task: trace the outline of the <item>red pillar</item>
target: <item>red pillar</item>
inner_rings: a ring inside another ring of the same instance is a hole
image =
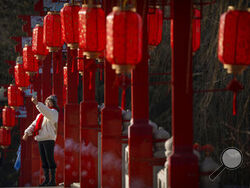
[[[192,21],[192,8],[193,4],[192,0],[188,0],[184,1],[174,0],[172,8],[173,10],[173,27],[174,43],[172,53],[172,123],[173,145],[173,155],[169,156],[168,177],[168,183],[170,187],[179,188],[183,187],[183,185],[187,182],[189,187],[198,188],[198,162],[197,158],[193,153],[192,144],[193,146],[193,124],[192,115],[193,117],[192,108],[193,103],[192,74],[192,29],[191,25]]]
[[[45,102],[46,98],[50,95],[51,95],[52,91],[52,84],[51,67],[51,53],[47,55],[46,59],[42,61],[42,78],[41,82],[42,94],[42,99],[41,97],[42,101],[40,102]]]
[[[77,59],[76,61],[77,54],[77,50],[70,50],[68,47],[67,52],[67,73],[68,77],[67,82],[67,91],[65,108],[64,115],[64,136],[65,148],[64,152],[65,156],[64,165],[64,187],[68,187],[74,182],[79,182],[79,157],[80,149],[79,145],[80,141],[79,112],[78,95],[78,78],[79,76],[77,68]],[[63,87],[63,82],[62,85]]]
[[[129,173],[129,184],[130,188],[136,188],[153,187],[153,170],[152,165],[149,164],[149,160],[152,159],[152,128],[148,122],[149,115],[148,82],[148,55],[147,32],[147,10],[148,0],[142,1],[137,1],[137,11],[143,19],[143,40],[142,59],[141,61],[132,72],[132,111],[133,124],[129,127],[128,135],[129,153],[129,165],[128,169]]]
[[[51,59],[52,54],[50,53],[46,56],[45,60],[41,61],[42,66],[41,77],[41,102],[43,102],[44,103],[46,99],[50,94],[51,96],[52,90],[52,84],[51,67]],[[40,174],[40,183],[42,183],[43,179],[42,180],[43,172],[41,169]],[[40,166],[41,164],[41,159],[40,161]]]
[[[102,119],[101,126],[102,135],[101,140],[101,146],[102,144],[101,153],[101,187],[106,188],[111,188],[122,187],[122,146],[121,142],[122,130],[122,115],[121,110],[119,107],[119,90],[118,85],[114,84],[116,77],[115,71],[113,71],[109,62],[105,61],[104,72],[104,107],[101,112]],[[105,1],[104,7],[107,16],[111,12],[112,8],[111,1]],[[107,161],[112,161],[111,163],[107,163]]]
[[[35,141],[32,137],[32,166],[31,164],[32,170],[32,186],[36,186],[40,184],[40,157],[38,145],[37,141]],[[34,86],[34,91],[37,92],[37,97],[38,101],[41,101],[41,74],[37,73],[37,74],[33,76],[32,80],[33,88]],[[33,106],[33,121],[38,113],[38,112],[34,104]]]
[[[52,94],[56,94],[58,101],[58,105],[60,109],[59,112],[59,119],[58,124],[57,137],[55,145],[55,153],[54,155],[57,166],[56,178],[56,182],[59,183],[64,181],[64,155],[63,151],[64,145],[64,128],[63,121],[64,117],[63,108],[63,73],[62,54],[62,50],[58,50],[57,52],[53,52],[52,55],[53,74],[52,75]]]
[[[31,137],[30,136],[26,143],[24,140],[21,140],[21,161],[19,185],[20,186],[24,187],[25,186],[31,186],[32,184],[32,162],[31,164],[32,158],[32,146],[33,138]],[[33,117],[33,104],[30,99],[32,98],[30,97],[26,97],[25,100],[25,106],[27,114],[27,117],[25,118],[20,118],[20,126],[21,138],[23,135],[25,130],[30,124],[34,120]]]
[[[80,163],[80,182],[81,188],[96,188],[98,185],[98,126],[98,112],[97,103],[95,100],[95,77],[96,65],[94,60],[90,60],[84,59],[83,83],[83,99],[80,105],[80,123],[81,129],[80,134],[81,151],[80,156],[81,154]],[[86,64],[91,64],[90,66]]]

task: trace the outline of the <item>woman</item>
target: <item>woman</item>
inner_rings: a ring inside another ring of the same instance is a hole
[[[59,109],[57,103],[57,97],[54,95],[50,95],[45,101],[45,106],[42,102],[38,102],[36,97],[32,97],[31,100],[36,106],[36,107],[40,113],[38,114],[36,118],[26,130],[25,130],[23,138],[25,141],[29,138],[28,137],[33,135],[36,141],[38,141],[39,148],[41,160],[42,162],[42,166],[44,173],[45,179],[43,183],[38,186],[55,186],[56,184],[55,178],[56,168],[56,164],[54,158],[54,150],[55,142],[57,135],[58,112]],[[51,174],[51,179],[49,176],[49,171]]]

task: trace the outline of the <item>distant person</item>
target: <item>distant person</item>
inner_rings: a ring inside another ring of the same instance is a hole
[[[45,101],[45,106],[42,102],[38,102],[37,98],[32,96],[31,100],[36,106],[36,107],[40,113],[38,114],[36,118],[24,132],[23,140],[27,141],[28,137],[33,135],[35,140],[38,141],[40,155],[42,163],[42,167],[44,172],[45,179],[42,184],[38,185],[41,186],[56,186],[55,173],[56,175],[56,164],[54,158],[54,150],[55,142],[57,135],[58,113],[59,109],[57,103],[57,97],[54,95],[50,95]]]

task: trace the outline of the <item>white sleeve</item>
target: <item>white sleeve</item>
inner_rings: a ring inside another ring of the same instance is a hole
[[[47,106],[40,102],[38,102],[38,105],[37,103],[36,107],[40,113],[41,113],[48,119],[53,123],[59,122],[58,121],[58,113],[55,109],[51,109],[47,107]]]
[[[29,126],[24,132],[25,134],[32,135],[33,134],[37,119],[38,119],[39,115],[39,113],[36,118]]]

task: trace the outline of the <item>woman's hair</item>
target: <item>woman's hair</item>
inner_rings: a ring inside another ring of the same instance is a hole
[[[56,95],[50,95],[50,96],[46,98],[46,100],[50,100],[52,102],[53,106],[53,108],[55,108],[59,113],[59,108],[57,103],[57,99]]]

